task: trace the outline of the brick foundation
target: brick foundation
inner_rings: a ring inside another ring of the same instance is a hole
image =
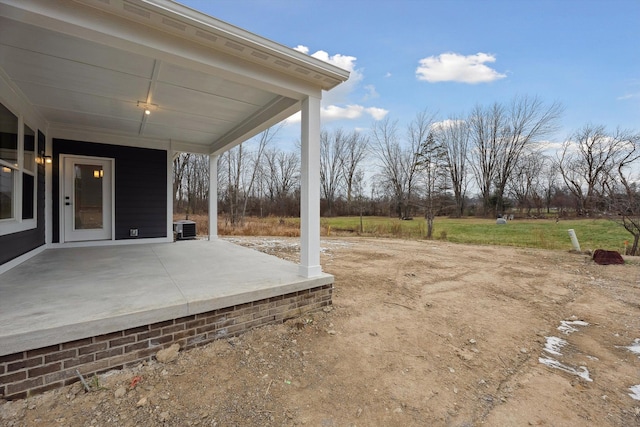
[[[90,375],[134,365],[142,361],[151,359],[157,351],[178,342],[183,350],[202,345],[220,338],[236,336],[258,326],[280,323],[331,304],[332,284],[315,288],[180,318],[41,348],[0,356],[0,398],[11,400],[23,398],[79,381],[76,369],[85,377]]]

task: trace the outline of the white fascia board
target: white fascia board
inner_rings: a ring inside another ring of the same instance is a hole
[[[170,146],[171,150],[177,153],[185,152],[183,153],[202,154],[209,155],[211,150],[208,145],[204,145],[196,144],[182,141],[170,140]]]
[[[139,0],[139,2],[152,7],[161,9],[175,19],[179,19],[188,24],[202,25],[208,30],[219,33],[229,39],[233,39],[243,44],[250,45],[270,53],[283,59],[335,79],[342,82],[347,80],[350,73],[343,69],[258,35],[183,5],[171,0]],[[333,87],[328,87],[324,90],[329,90]]]
[[[289,75],[283,75],[269,68],[263,68],[234,57],[218,58],[207,51],[177,49],[183,55],[180,59],[181,62],[177,62],[175,57],[167,57],[168,61],[199,71],[210,74],[214,73],[224,79],[283,96],[300,100],[316,92],[318,87]]]

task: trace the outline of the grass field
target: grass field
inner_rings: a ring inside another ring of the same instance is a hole
[[[514,220],[505,225],[496,225],[494,219],[467,218],[457,219],[439,217],[434,220],[433,238],[458,243],[528,247],[548,249],[571,249],[572,245],[567,231],[574,228],[582,250],[591,249],[601,249],[616,250],[624,253],[624,242],[630,239],[631,235],[614,222],[605,219],[563,220],[557,222],[550,219],[524,220]],[[397,237],[415,239],[424,237],[426,233],[426,223],[424,219],[416,219],[405,221],[381,217],[363,219],[364,235]],[[359,217],[322,218],[323,228],[333,235],[347,234],[358,234],[360,227]]]
[[[526,247],[547,249],[570,250],[572,246],[567,229],[574,229],[582,250],[593,249],[604,249],[625,252],[624,242],[630,240],[631,235],[614,222],[604,219],[561,220],[557,222],[553,219],[519,219],[511,221],[505,225],[496,225],[495,219],[468,218],[456,219],[438,216],[434,223],[433,239],[459,243]],[[425,219],[419,218],[404,221],[386,217],[363,217],[363,232],[360,234],[360,217],[355,217],[321,218],[321,234],[333,236],[357,235],[379,237],[387,237],[411,239],[423,239],[426,233]],[[299,218],[246,218],[244,227],[233,227],[226,225],[223,218],[219,218],[218,233],[222,235],[250,235],[299,237]],[[198,234],[208,234],[207,216],[193,215],[189,218],[196,221]],[[182,219],[185,217],[176,215],[174,219]]]

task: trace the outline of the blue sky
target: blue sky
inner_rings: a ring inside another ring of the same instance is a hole
[[[353,71],[350,81],[324,95],[323,106],[326,112],[323,121],[324,128],[369,129],[373,121],[386,116],[404,126],[421,111],[427,109],[443,119],[453,115],[466,115],[475,104],[488,105],[494,102],[507,102],[516,95],[538,96],[547,103],[559,101],[564,107],[560,130],[554,138],[559,142],[587,123],[640,130],[640,0],[385,0],[179,0],[183,4],[287,46],[303,50]]]

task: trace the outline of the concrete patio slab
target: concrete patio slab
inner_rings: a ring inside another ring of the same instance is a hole
[[[218,239],[214,241],[181,241],[173,243],[48,249],[18,266],[0,275],[0,325],[0,356],[140,326],[321,286],[333,283],[333,276],[326,274],[309,279],[297,275],[299,265]]]

